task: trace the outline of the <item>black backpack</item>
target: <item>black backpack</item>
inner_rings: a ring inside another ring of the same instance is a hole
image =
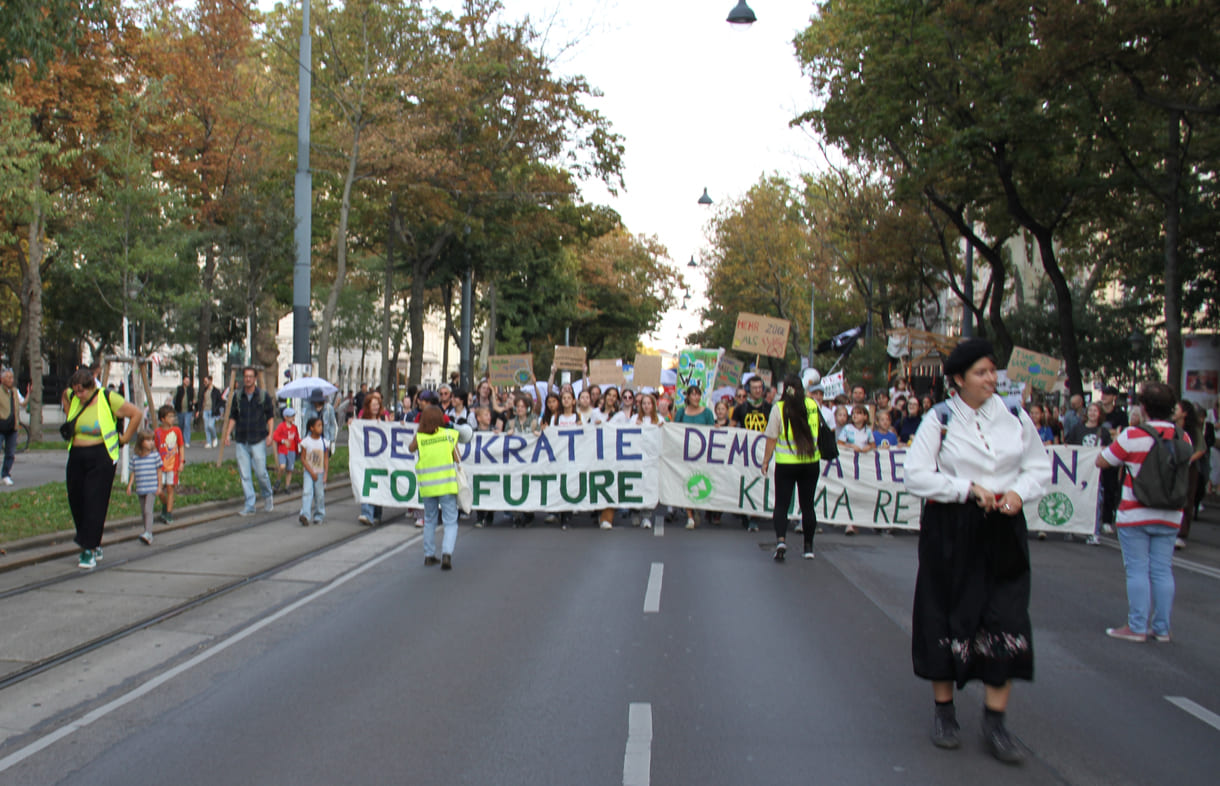
[[[1173,439],[1165,440],[1155,427],[1134,426],[1134,428],[1150,436],[1154,442],[1144,459],[1132,482],[1132,490],[1137,500],[1144,507],[1166,510],[1180,510],[1185,507],[1188,494],[1190,457],[1192,453],[1192,447],[1183,437],[1181,430],[1175,426]]]

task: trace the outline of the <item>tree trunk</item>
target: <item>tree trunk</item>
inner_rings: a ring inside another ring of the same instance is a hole
[[[1080,369],[1078,344],[1075,331],[1071,291],[1067,281],[1057,261],[1050,229],[1031,229],[1038,243],[1043,268],[1052,282],[1056,294],[1058,323],[1060,334],[1060,344],[1064,359],[1069,395],[1078,394],[1083,395],[1083,381]]]
[[[28,328],[27,345],[31,383],[28,398],[30,409],[30,437],[32,441],[42,441],[43,370],[41,341],[42,305],[42,291],[41,266],[46,251],[42,241],[44,230],[44,216],[41,206],[36,204],[33,209],[33,215],[28,228],[28,239],[27,266],[22,287],[22,299],[25,303]]]
[[[408,385],[419,386],[422,376],[422,358],[424,347],[424,313],[426,286],[425,274],[422,264],[417,261],[413,270],[408,308],[411,343],[411,351],[408,378]]]
[[[197,379],[202,379],[202,375],[209,374],[209,351],[211,347],[211,332],[214,310],[212,296],[214,289],[217,263],[214,243],[209,240],[205,253],[200,282],[203,297],[199,307],[196,346],[198,373]],[[223,364],[218,378],[222,383],[225,371]]]
[[[357,122],[353,129],[353,140],[343,187],[336,242],[336,275],[326,303],[319,335],[318,352],[319,366],[323,374],[327,368],[331,331],[337,309],[338,299],[345,282],[348,226],[351,203],[351,193],[356,174],[360,147],[361,123]]]
[[[392,353],[394,367],[393,372],[394,385],[397,386],[397,367],[398,359],[401,354],[403,341],[408,320],[403,318],[399,323],[393,339],[393,355]],[[402,305],[405,312],[408,306],[407,297],[407,292],[404,290]]]
[[[390,350],[391,310],[394,287],[394,247],[398,232],[395,223],[397,219],[397,195],[392,193],[391,198],[386,247],[386,259],[383,282],[382,345],[382,360],[380,380],[380,387],[385,403],[389,404],[393,389],[396,385],[396,355],[392,364]]]
[[[443,332],[444,338],[442,349],[442,365],[440,377],[442,381],[448,381],[448,371],[450,336],[453,330],[452,303],[452,282],[446,282],[442,287],[442,293],[444,313],[444,328]]]
[[[1177,395],[1181,394],[1183,355],[1182,330],[1182,293],[1183,285],[1178,252],[1179,246],[1181,207],[1181,131],[1182,111],[1176,110],[1170,112],[1168,130],[1169,134],[1165,160],[1166,188],[1164,207],[1164,248],[1165,268],[1164,285],[1165,289],[1164,306],[1167,347],[1167,382]]]

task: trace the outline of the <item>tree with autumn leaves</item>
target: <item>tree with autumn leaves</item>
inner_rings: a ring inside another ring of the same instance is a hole
[[[457,15],[408,4],[369,1],[315,6],[315,212],[313,249],[322,363],[336,338],[366,343],[369,319],[338,313],[354,305],[343,293],[353,274],[364,298],[357,307],[381,312],[386,369],[404,339],[417,381],[423,352],[423,314],[430,309],[451,313],[456,281],[469,270],[488,327],[482,343],[546,347],[567,326],[612,349],[629,346],[660,317],[668,274],[655,241],[631,238],[618,220],[588,220],[598,209],[578,203],[577,179],[594,176],[617,186],[623,143],[586,101],[594,90],[583,78],[556,74],[529,21],[507,22],[498,1],[470,0]],[[286,280],[293,252],[287,197],[294,137],[297,11],[282,7],[265,18],[248,1],[202,0],[189,6],[155,0],[139,5],[107,4],[103,22],[72,30],[50,54],[39,51],[5,88],[7,138],[0,148],[5,250],[0,278],[8,283],[21,320],[0,327],[22,337],[16,360],[42,358],[42,335],[68,336],[96,357],[119,344],[118,317],[131,317],[138,355],[160,344],[185,348],[202,374],[210,353],[242,337],[247,323],[255,326],[255,363],[275,365],[274,330],[289,301]],[[621,302],[630,314],[612,314],[604,307],[619,284],[633,288]],[[54,288],[54,313],[42,315],[38,299],[48,284]]]

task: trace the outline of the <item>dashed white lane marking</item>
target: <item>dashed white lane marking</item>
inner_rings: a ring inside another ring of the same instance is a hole
[[[623,786],[649,786],[650,779],[652,730],[651,703],[630,703],[629,708],[629,726],[623,768]]]
[[[653,531],[654,537],[662,537],[664,534],[664,515],[656,515],[654,518],[654,527]]]
[[[661,589],[663,574],[663,563],[652,563],[645,595],[643,611],[646,613],[659,613]]]
[[[1172,696],[1164,696],[1165,699],[1189,714],[1220,731],[1220,715],[1219,715],[1184,697]]]
[[[396,556],[422,539],[422,535],[417,534],[409,540],[369,561],[336,578],[328,584],[285,607],[279,611],[252,624],[187,661],[153,678],[125,694],[99,707],[76,720],[14,752],[0,760],[0,772],[4,772],[29,757],[97,721],[152,691],[277,621],[327,594],[380,563]]]

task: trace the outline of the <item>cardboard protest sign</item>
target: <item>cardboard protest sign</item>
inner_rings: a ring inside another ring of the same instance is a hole
[[[691,385],[696,385],[703,391],[711,390],[720,353],[719,349],[684,349],[679,354],[676,387],[683,389]]]
[[[555,346],[554,363],[556,369],[563,370],[583,372],[586,364],[586,351],[585,347],[563,346]]]
[[[661,384],[662,358],[658,355],[638,355],[635,359],[633,385],[637,390],[646,387],[659,388]]]
[[[489,383],[494,386],[525,387],[533,380],[532,355],[528,354],[520,355],[494,355],[489,357],[488,378]]]
[[[767,387],[771,387],[773,378],[772,372],[768,369],[757,369],[755,373],[761,378]]]
[[[745,352],[772,357],[783,358],[787,352],[787,345],[790,323],[786,320],[772,318],[741,311],[738,316],[731,348]]]
[[[589,364],[589,383],[599,385],[610,385],[620,387],[624,385],[626,379],[623,371],[621,359],[590,359]]]
[[[727,355],[722,355],[718,363],[712,389],[719,389],[725,387],[731,387],[735,388],[741,384],[741,378],[744,371],[744,362]]]
[[[1010,357],[1007,372],[1008,379],[1019,381],[1029,382],[1032,387],[1043,390],[1051,390],[1057,383],[1057,376],[1062,363],[1057,359],[1019,347],[1014,347]]]

